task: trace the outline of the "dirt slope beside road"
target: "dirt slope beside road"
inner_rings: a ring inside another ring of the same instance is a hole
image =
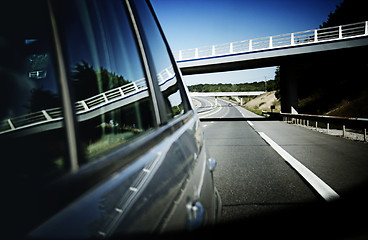
[[[275,92],[277,91],[270,91],[258,96],[255,98],[246,103],[245,106],[252,109],[256,109],[267,111],[271,111],[271,106],[274,105],[275,105],[275,112],[280,112],[281,108],[281,105],[279,100],[275,97]]]

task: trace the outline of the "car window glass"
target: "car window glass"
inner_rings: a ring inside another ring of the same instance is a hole
[[[50,201],[49,186],[54,180],[67,172],[69,168],[67,157],[66,137],[64,131],[61,98],[52,62],[54,58],[51,49],[51,38],[48,34],[50,30],[49,25],[48,7],[39,1],[23,1],[20,5],[19,1],[10,1],[2,4],[2,13],[0,17],[1,30],[0,35],[0,77],[2,84],[0,91],[0,135],[2,191],[2,206],[7,209],[2,214],[6,223],[18,229],[4,227],[4,231],[11,231],[13,238],[17,238],[17,234],[25,232],[39,223],[57,208],[55,202]]]
[[[152,104],[147,87],[145,76],[134,37],[122,1],[118,0],[110,1],[92,0],[94,1],[78,1],[61,6],[63,14],[62,28],[67,55],[71,81],[75,91],[77,119],[79,123],[80,136],[83,159],[89,162],[96,160],[100,156],[127,143],[136,137],[141,135],[155,126]]]
[[[180,90],[179,82],[176,75],[165,44],[159,30],[148,6],[145,1],[134,1],[134,3],[138,12],[138,15],[143,27],[145,37],[146,37],[149,50],[152,57],[153,63],[151,63],[155,70],[157,80],[164,98],[168,119],[172,119],[184,113],[183,100]]]

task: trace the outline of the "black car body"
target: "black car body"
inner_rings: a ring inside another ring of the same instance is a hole
[[[201,127],[178,68],[149,2],[143,1],[106,0],[61,1],[11,1],[2,5],[0,43],[0,78],[3,84],[1,88],[0,131],[3,223],[2,235],[15,239],[21,237],[53,239],[74,239],[105,238],[135,233],[158,233],[174,230],[191,230],[203,225],[214,223],[221,213],[221,202],[214,185],[212,173],[216,163],[206,152]]]

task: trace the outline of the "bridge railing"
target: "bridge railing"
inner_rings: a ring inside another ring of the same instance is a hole
[[[273,36],[241,41],[203,47],[177,51],[173,52],[177,61],[181,61],[227,55],[238,53],[249,52],[267,49],[272,49],[298,45],[305,44],[311,44],[325,41],[338,40],[355,37],[368,36],[368,21],[361,22],[325,28],[304,31]]]
[[[137,80],[101,93],[86,99],[75,102],[75,109],[77,115],[83,114],[97,110],[102,107],[117,101],[122,101],[122,107],[126,98],[142,91],[148,91],[148,88],[145,77]],[[13,117],[0,121],[0,135],[9,132],[25,128],[59,121],[63,119],[62,110],[61,106],[56,108],[46,109],[39,111],[33,112],[20,116]],[[161,72],[156,75],[160,86],[170,86],[170,79],[175,76],[172,66],[162,70]]]

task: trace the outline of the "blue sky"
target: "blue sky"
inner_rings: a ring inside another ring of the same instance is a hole
[[[229,0],[151,0],[152,4],[167,38],[173,52],[174,51],[244,40],[318,28],[321,23],[327,20],[328,14],[343,0]],[[190,85],[201,83],[236,83],[262,81],[274,78],[275,67],[267,68],[232,72],[187,76],[183,77],[187,84]]]

